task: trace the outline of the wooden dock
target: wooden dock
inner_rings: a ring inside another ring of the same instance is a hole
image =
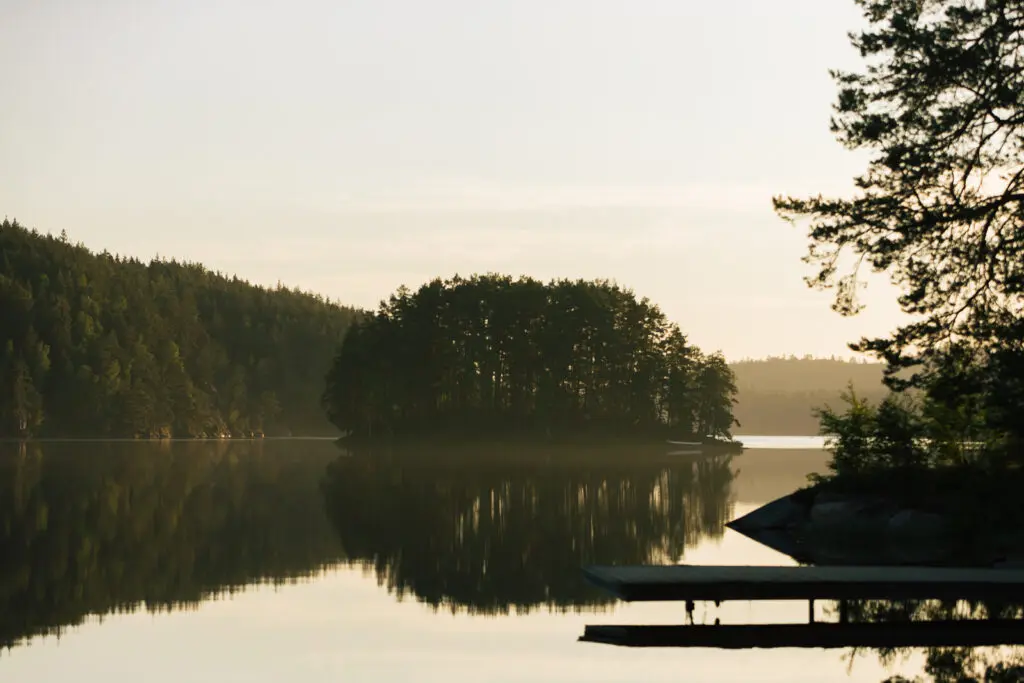
[[[713,566],[668,565],[664,566],[594,566],[583,568],[584,576],[591,583],[626,601],[645,601],[816,600],[911,599],[1024,600],[1024,569],[1008,569],[883,566]]]
[[[1018,620],[940,621],[927,622],[779,624],[721,625],[640,625],[636,626],[588,625],[580,641],[631,647],[680,647],[738,649],[764,648],[931,647],[1024,645],[1024,623]]]

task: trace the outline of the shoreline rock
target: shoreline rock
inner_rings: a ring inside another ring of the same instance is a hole
[[[961,560],[965,552],[954,537],[951,519],[934,512],[899,506],[896,502],[876,495],[862,495],[824,491],[803,490],[772,501],[742,517],[729,522],[726,526],[803,563],[814,564],[946,564]],[[1003,556],[1014,554],[1005,549],[1001,552],[986,552],[976,560],[980,564],[994,565]]]

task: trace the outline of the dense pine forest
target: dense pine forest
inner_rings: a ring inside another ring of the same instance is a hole
[[[286,434],[332,433],[319,402],[325,376],[344,333],[358,313],[316,296],[283,288],[267,289],[208,271],[200,265],[161,260],[145,263],[135,259],[94,253],[61,237],[45,236],[6,219],[0,226],[0,436],[111,436],[140,437],[244,435],[260,432]]]
[[[686,436],[728,436],[734,423],[732,411],[735,388],[733,374],[721,354],[706,355],[690,344],[677,326],[669,322],[657,306],[610,282],[558,280],[546,284],[533,279],[492,275],[431,281],[414,292],[402,288],[370,316],[355,324],[346,336],[328,376],[324,402],[332,421],[342,430],[357,436],[515,431],[544,433],[592,431],[637,432],[655,430]]]

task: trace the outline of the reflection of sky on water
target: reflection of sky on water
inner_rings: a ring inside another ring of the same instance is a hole
[[[744,444],[745,448],[760,450],[766,449],[809,450],[821,450],[825,444],[825,438],[820,436],[756,436],[737,435],[733,437]]]

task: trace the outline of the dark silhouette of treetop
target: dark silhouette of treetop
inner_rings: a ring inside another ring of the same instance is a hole
[[[986,347],[1024,338],[1021,320],[1024,267],[1024,4],[1002,0],[858,0],[871,27],[850,37],[866,63],[860,72],[832,72],[840,88],[831,127],[845,146],[873,153],[867,170],[855,179],[856,190],[852,198],[775,198],[775,209],[786,218],[809,218],[811,243],[807,260],[818,267],[812,284],[836,290],[835,308],[846,315],[857,312],[858,270],[863,266],[887,272],[903,291],[900,306],[920,319],[904,326],[890,339],[863,341],[859,348],[878,352],[893,364],[909,364],[959,339]]]
[[[732,373],[721,354],[705,355],[689,343],[676,325],[668,322],[657,306],[612,283],[560,280],[545,284],[533,279],[491,275],[430,281],[413,293],[404,287],[348,332],[328,376],[324,402],[331,420],[342,430],[358,435],[483,432],[489,430],[522,430],[551,431],[671,429],[683,435],[727,436],[734,422],[731,410],[736,389]]]
[[[886,362],[886,383],[894,389],[923,388],[928,419],[960,441],[985,442],[986,448],[1019,458],[1024,438],[1024,314],[1024,4],[1002,0],[858,0],[870,27],[850,38],[865,62],[859,72],[832,72],[840,88],[831,127],[843,145],[872,154],[867,170],[855,179],[855,191],[847,198],[774,198],[775,209],[786,219],[810,219],[808,262],[818,267],[810,285],[836,290],[834,308],[845,315],[857,313],[860,268],[886,272],[902,292],[898,303],[912,318],[887,338],[863,339],[852,348],[873,353]]]

